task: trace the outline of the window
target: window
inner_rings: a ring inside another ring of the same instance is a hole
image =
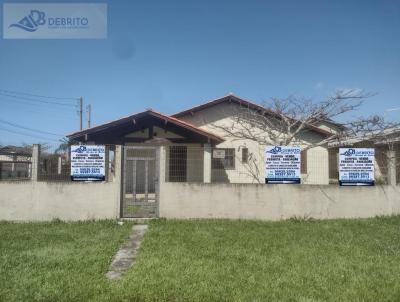
[[[185,146],[170,146],[169,151],[169,181],[172,182],[186,182],[187,180],[187,147]]]
[[[220,148],[216,149],[213,149],[212,156],[212,168],[215,169],[235,169],[235,149],[225,149]]]
[[[328,149],[329,161],[329,178],[338,180],[339,176],[338,168],[339,164],[339,158],[338,156],[339,150],[338,148]]]
[[[302,150],[301,153],[301,174],[307,174],[307,150]]]
[[[248,163],[248,156],[249,158],[248,153],[248,148],[242,148],[242,163]]]

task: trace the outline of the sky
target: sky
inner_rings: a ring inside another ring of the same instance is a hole
[[[400,120],[400,110],[387,113],[387,109],[400,107],[400,1],[353,1],[297,0],[267,1],[184,0],[154,1],[113,0],[100,2],[108,4],[108,39],[66,40],[32,39],[16,40],[0,39],[0,90],[74,99],[59,99],[68,106],[33,102],[0,94],[0,145],[54,141],[67,133],[80,130],[75,98],[83,97],[84,103],[92,105],[92,126],[150,108],[167,114],[171,114],[216,98],[232,93],[240,97],[259,103],[273,97],[301,96],[321,101],[337,89],[360,89],[376,94],[367,100],[358,115],[387,114],[389,118]],[[56,3],[57,1],[40,0],[39,3]],[[3,1],[1,1],[0,18],[3,18]],[[12,3],[27,3],[32,1],[23,0]],[[45,134],[36,130],[62,135]],[[4,23],[0,22],[1,36]],[[16,127],[6,122],[25,127]]]

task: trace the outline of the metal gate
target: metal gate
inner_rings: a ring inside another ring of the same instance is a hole
[[[159,148],[155,147],[129,146],[124,146],[124,153],[123,180],[121,210],[121,217],[126,218],[143,218],[158,217],[158,206],[159,202],[158,197],[159,185],[158,187],[159,171]]]

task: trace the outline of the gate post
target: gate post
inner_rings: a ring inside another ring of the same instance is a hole
[[[158,180],[158,182],[156,186],[156,191],[157,205],[158,203],[156,216],[161,218],[163,211],[163,202],[165,202],[165,198],[163,198],[164,191],[166,179],[166,167],[168,163],[167,160],[167,147],[165,146],[160,146],[158,149],[158,155],[156,161],[156,168]]]
[[[40,166],[40,145],[38,144],[34,144],[32,150],[32,156],[31,163],[32,161],[31,171],[32,169],[31,176],[31,180],[34,181],[38,181],[38,177]]]
[[[157,161],[156,159],[156,163],[158,166],[158,180],[159,184],[161,184],[165,182],[166,174],[166,170],[165,170],[167,162],[166,161],[166,147],[164,146],[160,146],[159,149],[159,156]]]
[[[212,154],[212,149],[210,144],[204,144],[203,149],[203,183],[211,183],[211,172],[212,166],[211,168]]]
[[[110,164],[109,157],[110,147],[107,145],[105,145],[105,159],[104,157],[105,163],[105,181],[108,182],[110,181],[110,174],[109,172],[110,168]]]
[[[123,190],[122,186],[123,160],[123,146],[121,145],[116,145],[115,148],[115,179],[112,181],[115,183],[116,189],[116,213],[119,213],[119,217],[122,217],[122,210],[123,212],[122,205],[122,190]],[[115,215],[118,216],[118,214]]]
[[[388,165],[387,167],[388,171],[388,185],[397,185],[396,174],[396,151],[387,151],[387,155]]]

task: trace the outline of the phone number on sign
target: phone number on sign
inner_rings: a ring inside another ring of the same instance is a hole
[[[349,173],[349,179],[368,179],[370,178],[370,174],[369,173],[357,172],[351,172],[353,173]]]
[[[100,168],[80,168],[79,173],[82,174],[99,174],[100,172]]]
[[[295,171],[285,170],[276,170],[275,172],[275,176],[278,177],[284,177],[286,176],[291,177],[295,177],[296,175]]]

